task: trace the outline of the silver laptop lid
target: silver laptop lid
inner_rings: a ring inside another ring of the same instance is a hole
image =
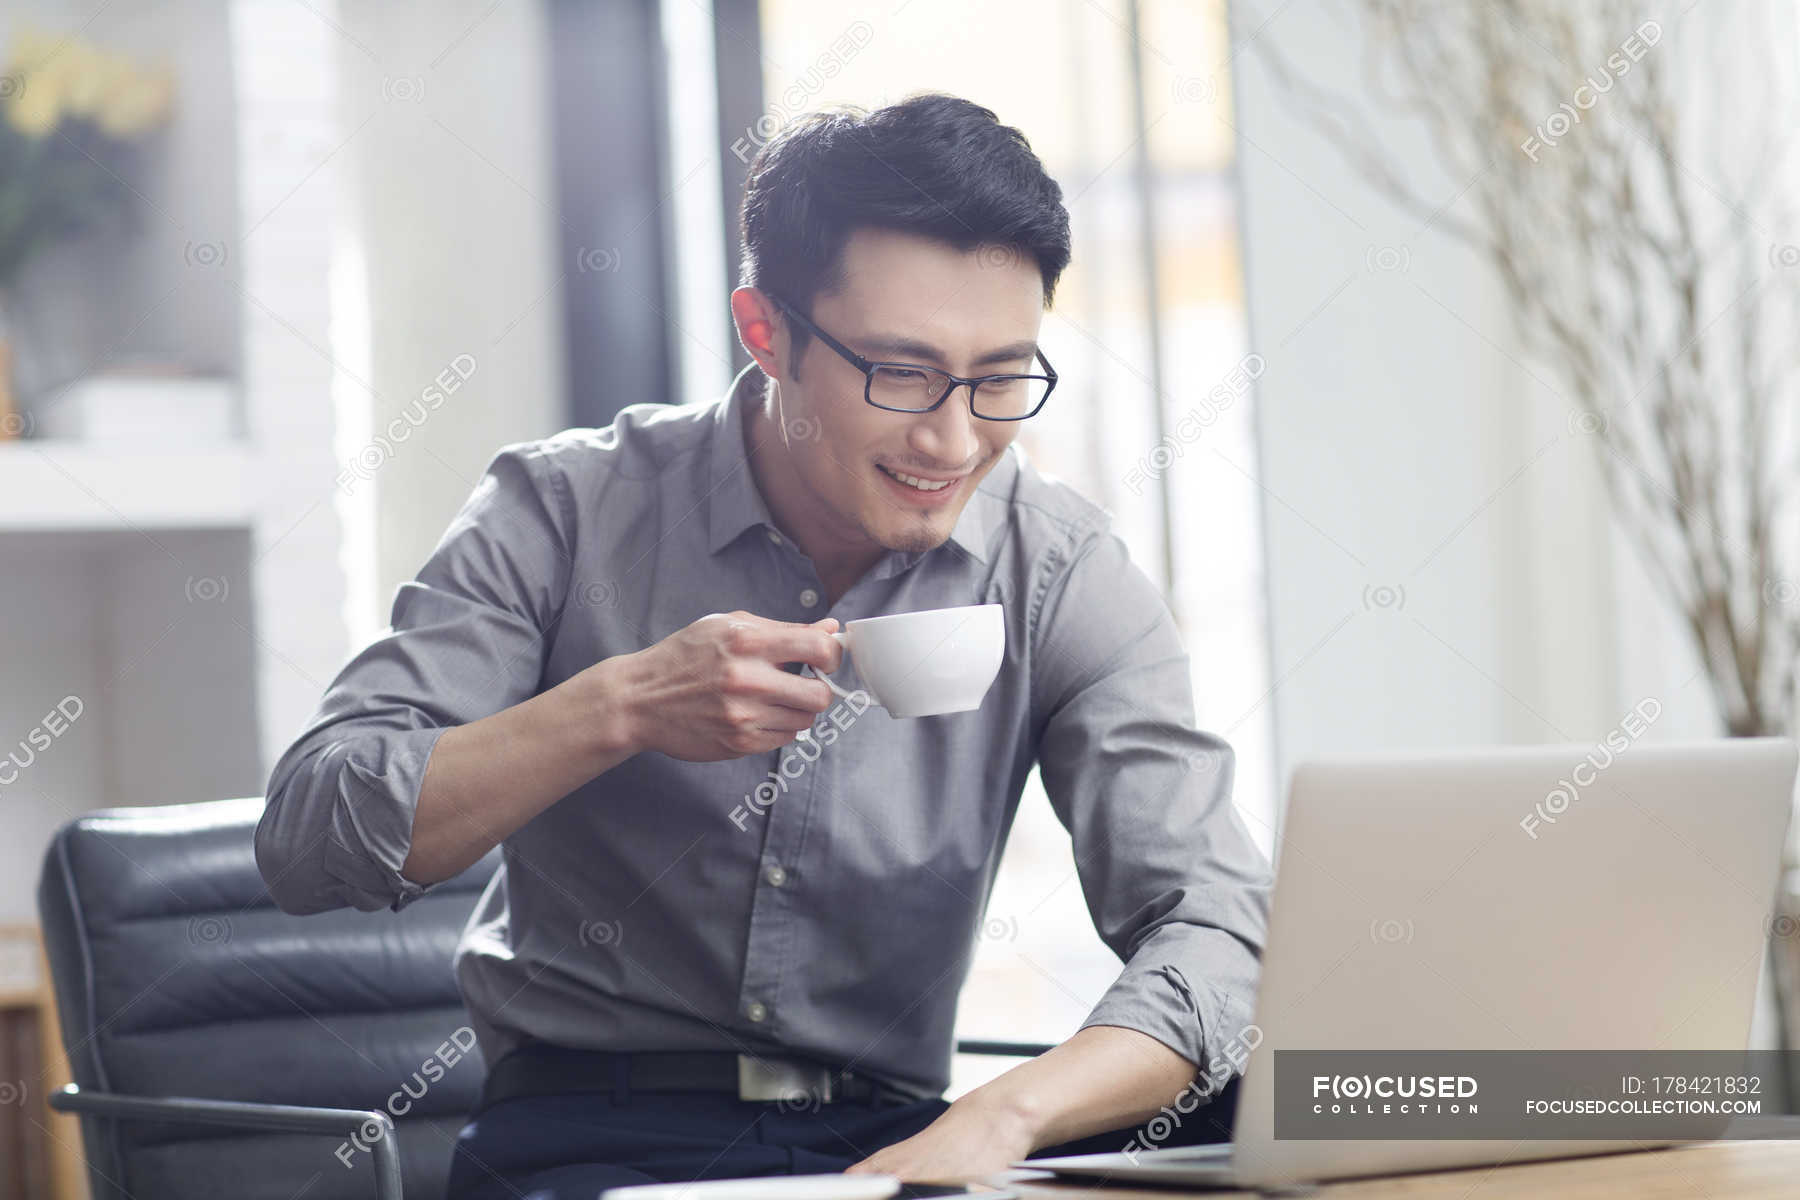
[[[1247,1065],[1235,1130],[1233,1166],[1246,1183],[1271,1183],[1576,1154],[1617,1144],[1564,1142],[1273,1140],[1272,1052],[1278,1049],[1743,1049],[1746,1043],[1794,788],[1797,748],[1787,739],[1748,739],[1653,746],[1620,737],[1592,746],[1530,747],[1314,762],[1296,769],[1292,781],[1255,1020],[1261,1042]]]

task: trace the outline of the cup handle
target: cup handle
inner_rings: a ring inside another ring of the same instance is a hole
[[[817,670],[810,664],[803,664],[803,669],[827,684],[828,688],[840,698],[846,700],[853,700],[853,694],[834,681],[825,673]],[[848,653],[849,647],[847,635],[841,631],[828,634]]]

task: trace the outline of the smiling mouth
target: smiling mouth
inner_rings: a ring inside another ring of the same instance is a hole
[[[877,464],[879,469],[890,478],[923,494],[930,494],[944,491],[954,487],[964,477],[948,480],[934,481],[906,473],[893,470]]]

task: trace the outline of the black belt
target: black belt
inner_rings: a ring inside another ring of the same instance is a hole
[[[797,1057],[781,1055],[747,1055],[715,1051],[612,1052],[578,1049],[533,1040],[503,1056],[488,1072],[480,1100],[480,1110],[505,1100],[521,1097],[586,1092],[612,1092],[615,1104],[627,1103],[633,1090],[726,1093],[744,1100],[774,1102],[792,1110],[816,1109],[823,1104],[850,1101],[874,1105],[910,1103],[922,1097],[870,1076]]]

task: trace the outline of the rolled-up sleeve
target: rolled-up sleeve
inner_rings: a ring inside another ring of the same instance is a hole
[[[1234,754],[1223,738],[1196,728],[1189,662],[1167,603],[1109,528],[1089,528],[1046,556],[1033,593],[1034,709],[1039,715],[1038,763],[1046,793],[1072,840],[1079,879],[1097,932],[1125,965],[1083,1024],[1127,1027],[1151,1035],[1202,1068],[1249,1024],[1267,921],[1271,874],[1267,859],[1251,839],[1231,800]]]
[[[389,628],[350,659],[325,692],[313,720],[273,768],[255,841],[257,865],[276,904],[290,913],[312,913],[348,906],[367,911],[387,907],[397,911],[436,886],[419,884],[403,876],[421,784],[433,747],[446,730],[516,705],[536,693],[544,666],[545,635],[558,618],[568,589],[570,517],[567,488],[536,443],[501,448],[415,579],[398,587]]]

